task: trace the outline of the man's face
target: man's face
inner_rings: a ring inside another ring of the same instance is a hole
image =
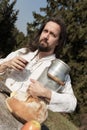
[[[45,52],[54,51],[55,47],[58,45],[58,41],[60,36],[60,31],[61,31],[60,27],[57,23],[50,21],[45,25],[45,26],[40,36],[39,43],[39,50]]]

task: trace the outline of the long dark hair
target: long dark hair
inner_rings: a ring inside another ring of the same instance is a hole
[[[65,44],[66,38],[66,27],[64,21],[59,17],[53,17],[51,18],[50,18],[45,21],[43,21],[43,23],[41,27],[33,40],[33,42],[29,43],[29,50],[34,51],[37,49],[38,49],[39,39],[40,36],[44,28],[47,23],[47,22],[51,21],[57,23],[59,25],[60,25],[61,30],[60,35],[60,37],[58,41],[58,46],[56,46],[54,52],[56,56],[57,59],[59,57],[59,53],[62,49],[64,44]]]

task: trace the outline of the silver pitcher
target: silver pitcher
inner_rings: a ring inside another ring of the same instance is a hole
[[[43,83],[44,86],[49,88],[55,91],[58,91],[61,85],[62,86],[63,86],[65,81],[65,76],[70,72],[70,68],[66,63],[59,59],[54,59],[56,60],[53,60],[51,65],[49,66],[51,67],[47,67],[43,72],[39,78],[38,81],[41,81],[39,82]]]

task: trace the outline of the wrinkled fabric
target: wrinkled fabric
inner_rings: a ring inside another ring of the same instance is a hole
[[[37,80],[45,69],[51,65],[52,60],[56,59],[55,58],[55,55],[53,54],[44,58],[43,58],[39,60],[33,57],[37,54],[37,51],[33,52],[30,52],[26,54],[22,55],[21,56],[20,52],[25,52],[25,48],[21,48],[23,49],[20,49],[16,51],[9,54],[6,58],[2,59],[0,59],[0,64],[13,58],[14,57],[19,55],[26,59],[28,61],[28,65],[26,67],[23,71],[8,70],[6,73],[7,73],[7,77],[5,83],[8,88],[12,91],[21,91],[26,92],[26,91],[29,86],[30,82],[30,78],[32,78],[36,80]],[[60,86],[60,88],[58,92],[52,91],[51,89],[52,93],[50,103],[49,102],[48,109],[50,109],[51,111],[58,112],[71,112],[75,110],[77,102],[75,95],[74,95],[71,83],[71,80],[69,75],[66,75],[65,80],[65,84],[64,86]],[[4,72],[0,74],[0,75],[2,74],[6,72]]]

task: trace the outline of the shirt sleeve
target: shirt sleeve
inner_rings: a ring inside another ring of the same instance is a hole
[[[22,49],[19,49],[15,51],[10,53],[7,57],[3,58],[0,59],[0,64],[2,64],[2,63],[11,59],[19,54],[19,52],[23,52],[24,53],[25,52],[25,48],[20,48]]]
[[[48,104],[48,109],[52,110],[50,111],[59,112],[71,112],[75,110],[77,102],[76,98],[73,92],[73,90],[71,84],[70,76],[68,74],[65,79],[65,85],[61,87],[61,91],[59,92],[52,91],[52,95],[51,98],[49,106]]]
[[[19,54],[19,52],[25,52],[25,48],[20,48],[22,49],[19,49],[15,51],[10,53],[7,57],[3,58],[0,59],[0,65],[5,62],[10,60]],[[6,72],[1,72],[0,75],[2,75]]]

